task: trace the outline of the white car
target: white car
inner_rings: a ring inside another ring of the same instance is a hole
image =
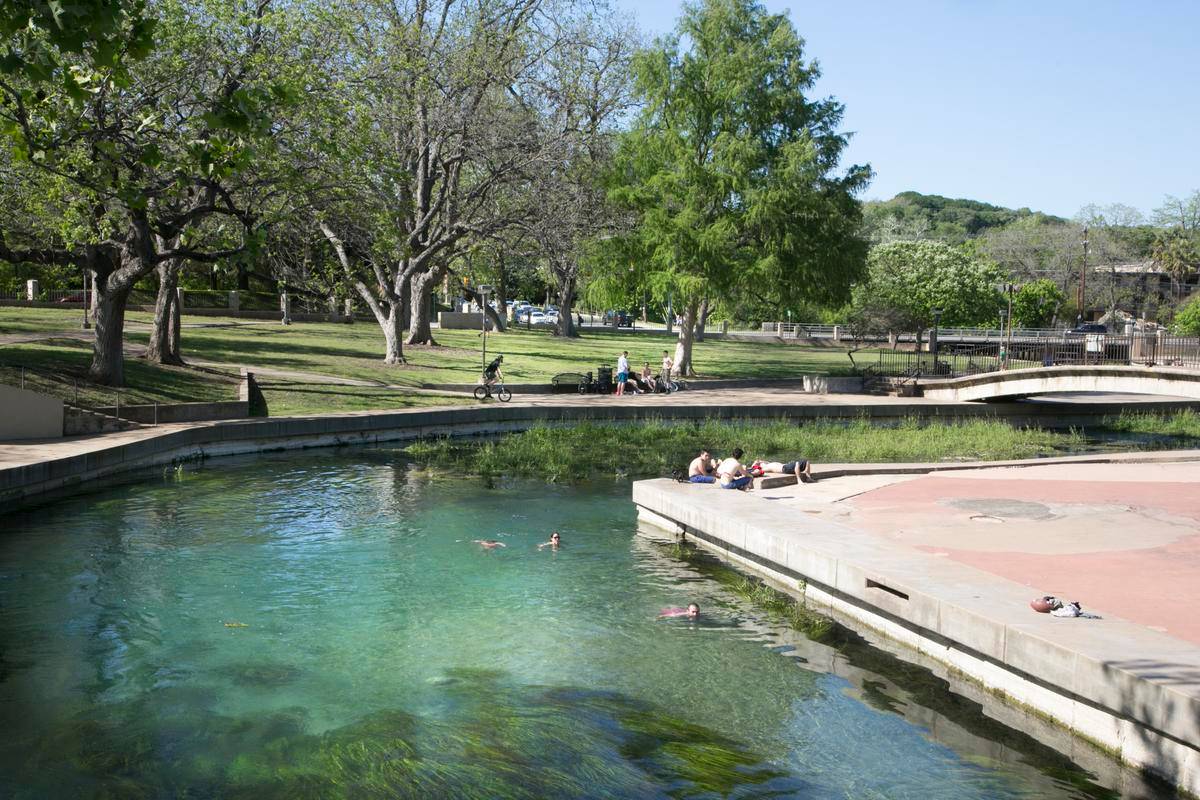
[[[532,325],[543,324],[547,322],[545,314],[539,310],[533,309],[527,313],[527,322]]]
[[[557,324],[559,321],[559,312],[554,309],[549,309],[544,314],[545,318],[545,322],[552,324]]]

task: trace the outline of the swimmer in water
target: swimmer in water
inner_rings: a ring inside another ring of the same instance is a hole
[[[505,543],[490,539],[484,539],[482,540],[472,540],[477,544],[486,549],[493,549],[499,547],[506,547]]]
[[[674,607],[662,610],[658,618],[667,618],[686,617],[693,620],[699,618],[700,610],[699,605],[695,603],[691,603],[685,608]]]
[[[539,550],[540,550],[548,546],[557,551],[561,543],[560,534],[556,531],[552,533],[549,541],[542,543],[537,546]]]

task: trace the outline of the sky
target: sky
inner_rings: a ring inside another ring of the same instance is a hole
[[[843,129],[853,135],[842,164],[868,163],[877,174],[863,199],[887,199],[906,189],[1073,217],[1086,204],[1124,203],[1148,214],[1168,195],[1184,196],[1200,188],[1200,1],[994,0],[856,2],[852,0],[764,0],[769,12],[786,12],[823,72],[815,94],[835,97],[845,105]],[[651,37],[671,31],[682,6],[678,0],[614,0]]]

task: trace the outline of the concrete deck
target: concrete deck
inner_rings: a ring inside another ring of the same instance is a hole
[[[1130,764],[1153,771],[1196,795],[1200,792],[1200,625],[1194,616],[1200,602],[1200,498],[1194,491],[1200,468],[1192,452],[1181,463],[1162,453],[1150,463],[1062,463],[921,473],[922,465],[908,465],[913,474],[873,474],[862,465],[818,467],[819,482],[741,493],[662,480],[636,482],[633,496],[646,522],[696,542],[805,596],[812,605],[876,630],[1003,695],[1009,701],[1045,715]],[[1079,601],[1102,619],[1064,619],[1034,612],[1028,602],[1044,593]]]

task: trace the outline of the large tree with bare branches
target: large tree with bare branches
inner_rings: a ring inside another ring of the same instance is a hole
[[[314,217],[349,279],[384,331],[386,362],[403,362],[403,344],[432,344],[430,295],[458,258],[479,243],[530,219],[529,197],[549,168],[562,162],[564,149],[609,121],[611,108],[582,98],[609,90],[610,76],[592,73],[620,70],[620,60],[609,53],[612,30],[596,22],[597,5],[554,0],[346,0],[347,46],[334,80],[347,87],[345,112],[325,115],[325,167],[314,175]]]

